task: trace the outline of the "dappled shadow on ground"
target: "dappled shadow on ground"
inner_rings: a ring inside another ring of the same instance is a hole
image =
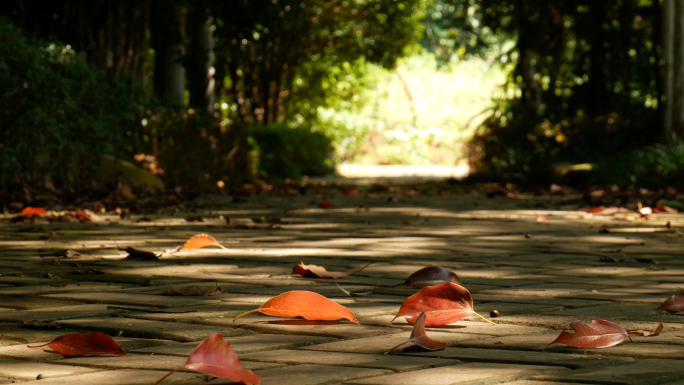
[[[221,196],[208,196],[196,201],[192,215],[201,214],[203,222],[186,222],[189,212],[164,212],[144,215],[151,221],[103,215],[100,223],[51,223],[39,218],[32,223],[10,224],[7,215],[0,224],[0,331],[0,357],[26,354],[2,347],[13,341],[42,342],[65,332],[97,330],[130,339],[131,350],[158,347],[158,355],[188,354],[190,347],[174,350],[175,341],[196,342],[216,331],[232,338],[245,352],[303,347],[323,352],[380,354],[406,340],[411,327],[400,318],[391,323],[402,302],[418,290],[400,285],[409,275],[424,266],[441,265],[457,273],[475,301],[475,310],[485,316],[497,309],[496,327],[474,319],[441,328],[428,328],[428,335],[451,346],[474,348],[471,362],[549,365],[543,355],[526,358],[505,352],[540,352],[574,320],[607,319],[629,329],[654,329],[659,319],[655,307],[680,287],[684,264],[680,258],[681,238],[678,229],[684,222],[679,214],[663,214],[644,218],[635,213],[606,216],[587,214],[574,197],[488,198],[473,188],[412,190],[402,187],[391,190],[346,195],[335,189],[312,189],[304,196],[253,196],[237,201]],[[280,319],[253,313],[233,323],[234,316],[254,309],[276,295],[293,290],[312,290],[350,308],[362,324]],[[638,348],[624,345],[600,352],[613,357],[666,358],[684,348],[682,316],[667,314],[664,334],[654,338],[641,338]],[[330,271],[353,272],[372,261],[370,265],[342,280],[305,279],[291,273],[295,264],[301,262],[324,266]],[[219,285],[225,290],[221,295],[202,297],[162,296],[161,289],[186,284]],[[165,254],[199,232],[212,235],[227,249],[207,248]],[[158,261],[126,260],[126,246],[161,254]],[[60,323],[62,329],[23,327],[25,320]],[[74,249],[82,255],[71,258],[39,255],[62,249]],[[555,346],[547,349],[570,360],[578,352]],[[374,291],[363,297],[347,297],[335,283],[350,291]],[[296,355],[288,363],[310,365]],[[323,200],[329,201],[331,208],[318,207]],[[296,334],[295,340],[273,342]],[[411,349],[404,354],[425,355]]]

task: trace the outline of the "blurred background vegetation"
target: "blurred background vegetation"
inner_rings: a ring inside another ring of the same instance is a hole
[[[582,0],[571,2],[532,0],[248,0],[106,0],[91,2],[80,0],[6,0],[0,8],[0,188],[42,188],[69,191],[112,187],[118,179],[102,170],[125,170],[134,162],[170,185],[212,188],[327,174],[339,163],[470,165],[475,179],[527,183],[682,185],[684,165],[684,6],[673,0]]]

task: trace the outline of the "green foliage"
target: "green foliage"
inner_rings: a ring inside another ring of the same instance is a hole
[[[361,58],[390,68],[403,52],[405,47],[417,41],[420,33],[419,21],[426,1],[366,0],[351,1],[321,0],[302,2],[295,0],[239,0],[217,5],[213,9],[217,17],[216,35],[218,72],[227,76],[223,92],[226,102],[231,105],[229,118],[234,121],[256,124],[270,124],[295,119],[300,115],[305,117],[314,116],[319,106],[326,106],[328,96],[334,97],[338,89],[324,86],[332,69]]]
[[[37,40],[26,36],[4,18],[0,18],[0,77],[0,176],[0,184],[24,183],[42,185],[47,182],[66,189],[90,187],[100,162],[96,161],[101,154],[120,155],[126,150],[121,140],[134,121],[133,117],[140,112],[135,93],[120,81],[109,79],[82,61],[69,46]]]
[[[512,0],[502,1],[486,0],[481,2],[481,22],[502,36],[510,36],[515,42],[514,46],[501,57],[502,61],[512,63],[506,98],[495,110],[471,145],[471,162],[479,172],[509,179],[528,181],[549,176],[548,166],[558,162],[583,163],[634,150],[657,140],[659,136],[651,128],[660,126],[661,114],[658,109],[662,88],[660,77],[661,10],[659,2],[632,0],[613,2],[586,0],[575,2],[551,2],[540,0]]]
[[[269,180],[284,180],[285,178],[298,179],[304,176],[319,176],[331,173],[333,169],[330,159],[332,152],[332,140],[319,132],[313,132],[309,129],[304,127],[297,127],[293,128],[283,125],[262,125],[251,127],[251,143],[258,155],[258,168],[260,177]]]

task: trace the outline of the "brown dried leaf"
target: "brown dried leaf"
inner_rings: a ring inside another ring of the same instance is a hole
[[[430,338],[426,335],[425,327],[426,319],[426,313],[422,312],[417,318],[410,337],[408,341],[394,347],[384,354],[387,354],[406,344],[412,343],[428,350],[444,350],[447,345],[445,342],[437,341]]]
[[[119,249],[125,251],[129,254],[125,259],[145,260],[152,261],[157,261],[159,258],[154,253],[146,251],[138,250],[131,247],[127,247],[126,249]]]
[[[658,312],[660,313],[660,322],[658,326],[655,331],[651,331],[639,330],[629,331],[628,334],[650,337],[658,336],[662,331],[664,326],[663,324],[662,317],[662,313]]]

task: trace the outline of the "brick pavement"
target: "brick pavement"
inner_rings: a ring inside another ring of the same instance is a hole
[[[188,354],[211,333],[222,333],[242,359],[243,366],[260,374],[263,384],[505,384],[516,385],[572,384],[684,384],[684,314],[664,314],[665,329],[659,337],[637,337],[612,348],[583,350],[548,344],[574,320],[606,319],[629,329],[655,329],[658,323],[657,305],[684,287],[684,260],[681,256],[683,214],[658,215],[647,219],[631,214],[608,217],[584,214],[576,197],[487,198],[474,188],[444,184],[445,194],[439,194],[435,183],[416,193],[398,186],[345,197],[338,187],[309,188],[306,195],[258,195],[236,200],[223,196],[205,196],[193,203],[205,222],[188,223],[182,219],[189,213],[166,210],[150,216],[151,222],[139,222],[140,214],[124,219],[104,214],[100,223],[50,223],[40,218],[33,223],[9,224],[9,216],[0,217],[0,384],[38,381],[42,384],[149,384],[183,363]],[[442,328],[428,328],[429,337],[449,344],[445,351],[424,351],[414,346],[385,356],[386,350],[408,339],[411,328],[402,318],[390,323],[403,301],[417,290],[398,285],[411,273],[428,265],[442,265],[457,273],[474,298],[476,311],[485,316],[495,309],[501,313],[494,327],[473,317]],[[268,322],[284,319],[253,313],[233,322],[234,316],[257,307],[273,296],[292,290],[311,290],[350,308],[362,325],[343,322],[320,325]],[[130,357],[64,357],[25,345],[45,343],[65,333],[99,331],[112,335]],[[156,252],[172,248],[198,233],[210,233],[228,249],[209,248],[164,255],[158,262],[126,260],[118,247],[133,247]],[[337,271],[351,271],[373,261],[365,270],[336,282],[351,291],[375,290],[371,296],[348,297],[330,280],[313,280],[291,275],[292,267],[301,260]],[[161,289],[184,284],[220,285],[225,293],[208,297],[161,296]],[[162,383],[203,384],[231,383],[190,372],[180,372]],[[83,255],[68,260],[38,255],[54,249],[74,249]],[[60,323],[62,329],[43,329],[22,325],[31,320]],[[317,208],[323,198],[332,202],[332,209]],[[280,222],[272,227],[268,222],[276,217]]]

